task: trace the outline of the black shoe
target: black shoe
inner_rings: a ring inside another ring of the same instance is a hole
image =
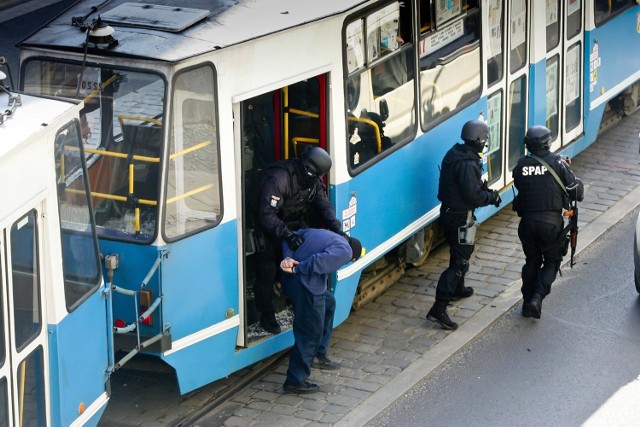
[[[318,385],[306,381],[301,384],[290,384],[286,382],[283,385],[283,391],[288,394],[306,394],[315,392],[319,391]]]
[[[439,324],[443,329],[450,330],[455,330],[458,328],[458,324],[452,321],[449,317],[445,310],[437,311],[432,308],[427,315],[426,318],[431,321]]]
[[[325,356],[317,356],[314,360],[312,366],[314,368],[325,370],[335,370],[340,369],[341,365],[340,363],[332,360]]]
[[[271,334],[278,334],[281,332],[281,328],[277,321],[273,312],[269,313],[264,313],[261,315],[260,324],[264,330]]]
[[[475,290],[471,287],[461,287],[463,288],[456,289],[456,290],[453,295],[452,300],[455,301],[459,300],[463,298],[467,298],[473,295]]]
[[[530,301],[530,305],[531,309],[532,317],[536,319],[540,319],[541,315],[541,310],[542,298],[539,294],[535,293],[532,297]]]

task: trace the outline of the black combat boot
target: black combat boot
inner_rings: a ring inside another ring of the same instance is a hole
[[[446,311],[446,303],[436,301],[433,306],[428,313],[426,318],[431,321],[437,323],[444,329],[449,330],[455,330],[458,328],[458,324],[452,321],[448,315]]]
[[[264,330],[271,334],[278,334],[281,332],[281,328],[276,319],[274,312],[266,312],[261,314],[260,324]]]
[[[467,298],[473,295],[475,290],[471,287],[466,287],[457,288],[453,295],[452,300],[455,301],[459,300],[463,298]]]
[[[540,319],[541,317],[541,310],[542,298],[540,294],[534,293],[530,300],[523,303],[522,311],[522,315],[527,318],[531,318]]]

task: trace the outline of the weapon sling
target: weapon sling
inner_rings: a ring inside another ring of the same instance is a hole
[[[530,156],[546,167],[555,179],[565,194],[570,198],[567,190],[564,184],[555,171],[549,164],[542,159],[530,153]],[[567,240],[573,240],[571,239],[566,239],[567,233],[571,232],[573,218],[570,218],[569,224],[565,227],[563,229],[560,235],[560,239],[563,246],[563,256],[566,255],[565,246]],[[573,256],[575,249],[575,243],[572,246],[572,253],[570,263],[571,269],[575,263],[573,261]],[[573,215],[577,215],[577,205],[574,207],[572,207],[572,211],[570,217],[573,217]],[[577,217],[576,220],[576,231],[577,229]],[[575,239],[577,240],[577,231]]]

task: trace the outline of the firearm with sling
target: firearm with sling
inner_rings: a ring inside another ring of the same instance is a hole
[[[569,228],[569,242],[571,251],[570,260],[570,266],[572,269],[575,264],[574,259],[577,243],[577,239],[579,230],[578,223],[578,207],[577,200],[573,200],[572,205],[570,210],[566,211],[564,215],[569,218],[569,223],[567,227]],[[572,187],[567,187],[567,192],[576,191],[576,187],[574,186]]]

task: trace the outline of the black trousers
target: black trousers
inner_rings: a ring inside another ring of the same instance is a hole
[[[454,213],[441,211],[440,218],[440,223],[444,228],[445,236],[446,240],[450,247],[450,259],[448,268],[442,273],[437,284],[436,291],[436,303],[447,304],[450,302],[456,290],[464,287],[464,279],[469,267],[469,261],[476,245],[466,245],[458,243],[458,228],[464,226],[467,220],[467,213]]]
[[[550,293],[552,284],[555,280],[562,261],[562,243],[560,237],[563,226],[562,218],[559,213],[556,223],[554,223],[523,217],[519,223],[518,234],[521,241],[526,260],[522,270],[522,294],[525,302],[530,300],[534,293],[538,293],[543,298]]]
[[[276,295],[275,294],[274,286],[279,276],[279,272],[278,268],[281,258],[281,240],[272,236],[265,235],[265,247],[256,252],[256,279],[254,289],[254,293],[256,310],[261,313],[273,313],[275,310],[273,301]]]

